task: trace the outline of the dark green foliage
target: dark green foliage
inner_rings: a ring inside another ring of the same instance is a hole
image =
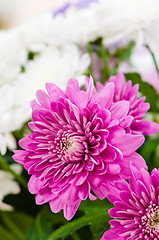
[[[30,216],[26,214],[21,212],[14,211],[12,212],[0,212],[0,238],[4,240],[24,240],[28,227],[32,224],[33,220]]]
[[[146,96],[146,101],[150,103],[150,110],[154,112],[158,112],[159,110],[159,96],[154,88],[149,83],[142,81],[141,76],[137,73],[126,73],[125,76],[127,80],[131,80],[134,86],[134,84],[139,84],[139,91],[143,94],[141,95]]]
[[[92,239],[100,239],[103,234],[108,227],[108,223],[110,219],[109,217],[108,210],[111,206],[110,203],[106,204],[106,200],[102,201],[98,200],[92,203],[89,199],[85,202],[81,203],[81,205],[78,209],[84,212],[84,215],[76,219],[74,219],[62,226],[51,234],[48,240],[52,240],[65,239],[70,235],[80,229],[87,225],[89,225],[92,233],[93,234]]]

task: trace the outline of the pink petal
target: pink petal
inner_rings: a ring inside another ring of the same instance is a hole
[[[77,107],[81,108],[85,108],[89,100],[89,97],[87,93],[81,90],[82,91],[78,91],[76,92],[73,88],[68,86],[67,89],[67,95],[73,104],[74,103]]]
[[[101,199],[102,199],[106,198],[107,194],[108,196],[109,190],[108,186],[107,186],[103,184],[97,188],[93,188],[94,193]]]
[[[79,187],[79,191],[78,195],[81,200],[85,200],[88,196],[90,192],[90,184],[89,186],[88,182],[86,182]]]
[[[115,76],[111,76],[108,81],[109,82],[114,82],[115,84],[115,95],[114,97],[119,99],[117,100],[122,100],[120,97],[122,91],[123,91],[125,83],[125,78],[123,74],[124,73],[120,73],[120,72]]]
[[[117,102],[112,106],[111,111],[110,109],[112,119],[120,119],[120,120],[124,119],[127,114],[128,114],[129,108],[129,102],[127,101],[123,101],[125,100]]]
[[[32,139],[27,136],[23,138],[19,141],[19,143],[20,147],[24,149],[35,150],[35,146],[37,146],[36,142]]]
[[[59,98],[62,97],[66,97],[65,93],[56,85],[53,83],[46,83],[46,88],[49,95],[50,95],[51,101],[55,101]]]
[[[136,153],[134,153],[129,157],[124,157],[121,162],[120,164],[121,168],[121,174],[122,174],[124,178],[128,178],[132,175],[131,170],[131,165],[132,163],[134,167],[135,166],[139,171],[141,168],[145,168],[147,171],[147,166],[145,161],[142,157],[142,156],[135,152]]]
[[[135,122],[133,124],[132,128],[136,131],[142,132],[143,134],[147,135],[151,135],[157,132],[158,130],[159,132],[159,124],[156,123],[151,121],[145,120],[147,121],[143,121],[139,123]]]
[[[91,201],[93,201],[97,199],[98,198],[93,195],[94,194],[89,193],[89,197]]]
[[[84,170],[79,174],[81,175],[78,175],[78,176],[75,183],[76,186],[83,184],[86,180],[88,176],[89,172]]]
[[[98,91],[101,91],[104,87],[104,85],[102,83],[98,82],[96,82],[96,86]]]
[[[125,117],[120,124],[121,127],[126,128],[130,127],[131,124],[133,120],[133,117],[129,115]]]
[[[74,205],[66,205],[68,204],[64,205],[63,211],[64,209],[64,216],[67,220],[71,220],[74,215],[76,212],[80,204],[81,200],[80,200]]]
[[[112,228],[110,229],[104,233],[103,238],[102,236],[101,240],[125,240],[128,238],[126,237],[122,237],[124,236],[119,237],[121,236],[117,235],[121,233],[121,229],[119,229],[119,230],[115,228]]]
[[[51,207],[52,212],[56,213],[60,211],[64,208],[64,204],[59,197],[59,196],[55,198],[54,199],[49,201],[50,209]]]
[[[129,156],[133,154],[143,143],[145,139],[144,138],[142,135],[134,135],[130,134],[126,134],[118,138],[115,138],[111,140],[111,144],[117,148],[119,148],[123,154],[125,156]]]
[[[69,79],[66,90],[66,95],[70,94],[68,92],[70,87],[76,92],[80,91],[79,84],[77,80],[78,79],[74,79],[73,78]]]
[[[23,165],[25,160],[26,152],[22,150],[16,150],[12,152],[16,153],[11,157],[17,162],[18,162],[18,163]]]
[[[28,184],[28,188],[29,190],[32,194],[36,194],[39,190],[40,189],[45,185],[46,181],[47,180],[43,180],[43,182],[41,179],[37,179],[35,175],[32,175],[29,180]]]
[[[42,90],[38,90],[36,93],[36,97],[38,101],[43,107],[48,108],[49,108],[49,104],[50,106],[49,102],[49,98],[47,94]]]
[[[90,76],[89,82],[87,88],[87,93],[89,97],[89,99],[92,95],[94,89],[94,85],[93,78]]]
[[[79,201],[78,194],[78,187],[77,187],[72,184],[68,187],[69,188],[63,190],[60,196],[60,197],[63,202],[63,203],[67,204],[71,204],[70,205],[77,201],[78,199]]]
[[[121,168],[119,164],[109,164],[108,169],[108,173],[115,174],[119,174],[121,170]]]
[[[109,109],[112,103],[114,94],[114,83],[108,83],[99,93],[92,97],[92,102],[97,103],[102,107]]]

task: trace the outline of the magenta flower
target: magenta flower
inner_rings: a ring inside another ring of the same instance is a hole
[[[122,178],[128,178],[130,174],[130,162],[134,162],[135,166],[140,169],[142,166],[146,168],[146,164],[142,157],[135,152],[140,147],[144,140],[142,135],[127,134],[123,128],[130,125],[130,120],[126,118],[129,110],[129,101],[119,101],[112,106],[114,91],[114,83],[107,84],[99,94],[93,95],[92,92],[94,87],[92,78],[89,82],[87,92],[80,90],[77,79],[70,79],[65,93],[52,83],[47,83],[46,87],[48,94],[41,90],[37,91],[37,98],[38,102],[34,100],[31,104],[32,108],[32,118],[33,122],[29,123],[29,126],[33,132],[26,137],[20,140],[19,145],[25,150],[19,150],[15,151],[14,160],[23,165],[31,176],[28,187],[31,193],[36,194],[36,204],[42,204],[48,201],[53,212],[59,212],[62,208],[64,211],[64,215],[68,220],[72,218],[76,211],[81,201],[88,197],[92,200],[97,199],[91,192],[91,188],[97,196],[102,199],[106,197],[107,193],[107,183]],[[119,125],[122,121],[123,126]]]
[[[141,240],[139,239],[155,240],[159,239],[159,170],[155,169],[151,172],[151,175],[144,169],[139,170],[132,166],[132,176],[129,180],[130,185],[124,180],[118,181],[111,187],[110,192],[111,192],[108,196],[109,200],[115,205],[115,208],[110,209],[109,212],[111,217],[116,218],[109,223],[114,227],[105,232],[101,240]]]
[[[114,104],[115,103],[121,100],[125,100],[129,102],[129,110],[128,115],[132,117],[132,122],[129,127],[125,128],[126,131],[130,133],[130,132],[136,134],[141,134],[150,135],[156,133],[159,129],[159,125],[156,123],[151,121],[145,120],[143,120],[143,118],[150,107],[149,103],[144,102],[146,98],[147,97],[144,97],[138,98],[138,93],[139,85],[137,84],[133,86],[132,85],[132,81],[130,80],[126,83],[124,75],[121,73],[119,73],[115,76],[113,76],[109,78],[108,83],[113,82],[114,82],[115,86],[115,92],[113,100]],[[103,85],[97,82],[97,86],[100,91],[103,87]]]

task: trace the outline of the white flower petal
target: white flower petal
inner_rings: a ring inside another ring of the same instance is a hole
[[[3,155],[6,153],[7,147],[5,138],[0,132],[0,153]]]

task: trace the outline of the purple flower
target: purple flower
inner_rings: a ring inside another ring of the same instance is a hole
[[[151,121],[145,120],[143,118],[148,110],[150,106],[149,103],[144,102],[146,98],[147,97],[144,97],[138,98],[138,93],[139,85],[137,84],[133,86],[132,85],[132,81],[130,80],[126,83],[124,75],[121,73],[119,73],[115,76],[113,76],[109,78],[108,83],[113,82],[114,82],[115,86],[115,92],[113,100],[114,104],[115,103],[121,100],[125,100],[129,102],[129,108],[128,117],[132,117],[132,121],[130,125],[130,126],[125,128],[126,132],[137,134],[141,134],[150,135],[156,133],[159,129],[159,125],[156,123]],[[103,84],[97,83],[97,86],[100,91],[103,87]]]
[[[79,0],[75,3],[76,7],[81,8],[88,8],[91,3],[99,3],[99,0]]]
[[[71,7],[72,7],[72,3],[69,2],[63,5],[63,6],[59,8],[55,11],[53,13],[54,16],[57,16],[59,14],[65,14],[67,10]]]
[[[106,198],[107,192],[107,183],[122,178],[128,178],[130,174],[130,162],[133,162],[137,168],[143,167],[147,168],[145,162],[142,157],[135,152],[140,147],[144,140],[142,135],[127,134],[123,128],[131,123],[127,119],[127,114],[129,110],[129,101],[119,101],[112,106],[114,91],[114,83],[109,83],[96,95],[91,94],[94,88],[93,79],[90,79],[87,92],[80,90],[77,79],[70,79],[65,93],[53,83],[47,83],[46,87],[48,94],[41,90],[38,91],[36,95],[38,102],[35,100],[31,103],[32,109],[32,118],[33,122],[29,123],[29,126],[33,132],[26,137],[20,140],[19,145],[25,150],[19,150],[15,151],[14,160],[23,165],[30,175],[32,175],[29,181],[29,191],[36,195],[36,204],[42,204],[48,201],[53,212],[59,212],[62,208],[64,211],[64,215],[68,220],[72,218],[76,211],[81,201],[89,197],[92,201],[97,198],[91,194],[91,188],[100,199]]]
[[[130,185],[124,180],[118,181],[112,185],[110,189],[110,193],[108,196],[109,199],[116,207],[109,210],[110,216],[115,219],[110,221],[110,224],[114,227],[104,233],[102,240],[138,240],[140,239],[155,240],[159,239],[159,170],[155,169],[151,172],[151,175],[144,169],[139,170],[132,166],[132,176],[129,180]]]
[[[55,11],[54,11],[53,15],[55,16],[59,14],[64,14],[66,13],[68,9],[73,8],[73,7],[79,9],[89,8],[89,5],[93,3],[99,3],[99,0],[77,0],[77,1],[70,3],[72,2],[66,2],[63,6],[59,8]]]

